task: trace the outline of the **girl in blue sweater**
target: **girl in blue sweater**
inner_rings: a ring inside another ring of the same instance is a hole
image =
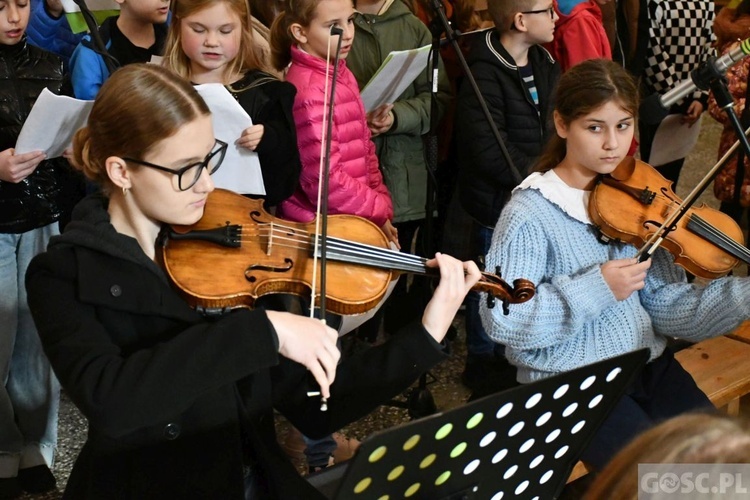
[[[635,246],[616,242],[602,245],[587,212],[588,197],[600,175],[610,173],[625,158],[631,143],[638,105],[636,85],[623,69],[611,62],[597,58],[571,68],[559,81],[554,118],[556,132],[535,171],[518,186],[499,218],[487,258],[487,269],[501,268],[505,280],[526,277],[538,285],[535,299],[513,308],[506,317],[499,308],[481,308],[482,321],[491,338],[505,345],[508,360],[518,367],[518,382],[527,383],[645,347],[652,351],[649,364],[614,409],[584,453],[582,460],[599,470],[629,440],[652,423],[690,410],[712,407],[708,399],[665,347],[669,336],[694,341],[726,333],[750,317],[750,279],[729,277],[712,281],[703,287],[688,283],[683,269],[675,266],[673,256],[659,248],[647,262],[637,263]]]

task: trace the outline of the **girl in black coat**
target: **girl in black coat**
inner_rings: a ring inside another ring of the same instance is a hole
[[[101,87],[86,127],[77,132],[74,142],[75,163],[102,186],[105,195],[91,196],[79,204],[65,233],[52,241],[47,252],[34,259],[27,274],[30,306],[47,355],[64,388],[89,420],[89,434],[69,480],[64,498],[218,498],[321,498],[320,494],[299,476],[276,443],[272,409],[280,410],[299,430],[318,438],[370,412],[374,407],[404,390],[423,372],[445,357],[440,344],[468,289],[480,278],[476,266],[438,254],[431,264],[440,268],[441,281],[419,324],[412,325],[383,345],[368,350],[337,365],[336,332],[317,320],[280,312],[243,309],[209,320],[190,308],[169,284],[163,271],[154,263],[156,240],[163,224],[194,224],[202,215],[208,194],[214,189],[209,175],[219,167],[226,144],[214,142],[209,111],[192,87],[156,65],[130,65],[119,70]],[[319,400],[308,397],[311,376],[329,401],[327,412],[321,412]]]

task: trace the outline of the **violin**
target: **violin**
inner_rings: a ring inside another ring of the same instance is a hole
[[[312,290],[315,242],[314,223],[289,222],[275,217],[263,209],[262,200],[253,200],[227,190],[216,189],[208,197],[202,218],[193,226],[172,226],[161,233],[157,253],[168,277],[191,306],[205,312],[220,312],[239,307],[252,308],[259,297],[277,292],[310,297]],[[328,310],[342,315],[361,314],[376,306],[385,294],[390,282],[401,273],[409,273],[439,276],[439,270],[426,267],[426,259],[390,249],[388,239],[374,223],[353,215],[328,216],[326,305]],[[474,290],[488,293],[502,301],[504,306],[525,302],[535,295],[535,287],[529,280],[517,279],[512,287],[495,274],[483,273]]]
[[[744,238],[741,228],[731,217],[704,204],[696,207],[685,208],[682,201],[672,190],[670,181],[665,178],[653,167],[632,157],[626,157],[611,174],[601,176],[589,198],[588,211],[592,220],[598,227],[603,240],[616,239],[639,246],[655,242],[662,245],[674,255],[676,263],[694,275],[708,279],[718,278],[727,274],[738,264],[739,260],[750,263],[750,251],[744,245]],[[661,232],[663,226],[669,229],[664,236]],[[677,219],[679,210],[686,212]]]

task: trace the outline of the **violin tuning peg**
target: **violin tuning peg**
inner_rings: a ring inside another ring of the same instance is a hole
[[[478,256],[474,259],[476,264],[480,271],[485,271],[485,264],[484,255],[476,255]]]
[[[495,269],[495,274],[500,278],[502,277],[501,270],[500,266],[496,266]]]
[[[509,302],[508,300],[504,300],[502,305],[503,309],[503,313],[504,315],[508,315],[509,313]]]
[[[487,294],[487,298],[486,305],[487,303],[487,308],[491,309],[495,307],[495,301],[496,303],[495,297],[491,294]]]

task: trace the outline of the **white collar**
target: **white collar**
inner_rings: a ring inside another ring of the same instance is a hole
[[[591,192],[571,187],[560,178],[553,169],[544,173],[534,172],[524,179],[514,190],[519,189],[536,189],[549,201],[556,205],[567,214],[571,217],[586,224],[593,224],[588,213],[588,203]]]

